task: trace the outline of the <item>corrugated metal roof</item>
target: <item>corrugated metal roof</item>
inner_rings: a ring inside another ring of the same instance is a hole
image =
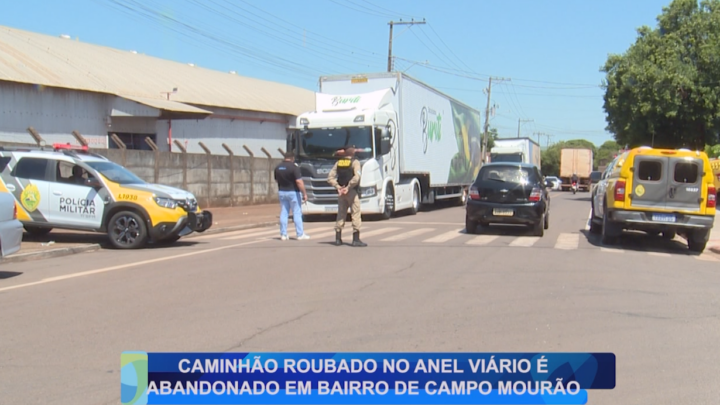
[[[178,92],[171,95],[171,101],[200,105],[295,115],[315,109],[314,92],[303,88],[221,72],[121,50],[0,26],[0,80],[113,94],[129,98],[137,98],[163,101],[167,102],[165,93],[178,87]]]
[[[177,112],[208,114],[212,114],[212,112],[189,105],[165,99],[152,99],[144,97],[139,97],[123,95],[123,98],[130,100],[155,108],[162,110]]]

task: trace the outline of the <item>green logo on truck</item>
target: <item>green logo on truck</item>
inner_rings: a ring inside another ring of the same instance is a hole
[[[442,119],[440,115],[438,114],[435,121],[430,121],[428,127],[428,139],[431,141],[440,141],[441,137],[441,121]]]
[[[357,103],[359,102],[361,98],[360,96],[350,97],[345,97],[337,96],[332,99],[332,105],[335,106],[347,104],[352,104]]]

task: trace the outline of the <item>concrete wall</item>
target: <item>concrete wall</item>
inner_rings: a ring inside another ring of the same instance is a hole
[[[143,179],[151,183],[157,183],[187,190],[195,195],[202,207],[223,207],[277,202],[277,185],[273,178],[273,170],[282,160],[263,157],[225,156],[189,153],[179,153],[127,150],[103,149],[94,149],[93,152],[104,156],[116,163],[124,166]]]

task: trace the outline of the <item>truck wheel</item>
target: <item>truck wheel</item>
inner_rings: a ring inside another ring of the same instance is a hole
[[[412,206],[410,211],[411,215],[415,215],[419,212],[421,203],[420,202],[420,194],[419,185],[413,186]]]
[[[385,197],[384,206],[382,216],[383,219],[390,219],[394,213],[395,208],[394,189],[392,186],[388,186]]]
[[[52,229],[52,228],[41,227],[29,225],[25,225],[24,228],[26,232],[33,236],[43,236],[49,233]]]
[[[463,187],[462,194],[457,200],[457,205],[460,206],[465,206],[467,202],[468,195],[468,191],[465,187],[464,189]]]
[[[668,231],[666,232],[662,232],[662,236],[664,239],[671,240],[675,238],[676,234],[676,232],[674,231]]]
[[[140,215],[130,211],[121,211],[113,216],[109,222],[108,229],[108,234],[111,244],[118,249],[134,249],[142,247],[146,244],[148,237],[148,233],[144,221]]]

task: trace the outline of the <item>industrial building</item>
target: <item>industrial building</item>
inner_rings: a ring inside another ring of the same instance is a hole
[[[256,156],[265,156],[261,148],[279,157],[278,148],[284,149],[288,129],[300,113],[314,109],[315,92],[302,88],[240,76],[233,72],[222,72],[145,55],[131,50],[121,50],[85,43],[65,35],[51,36],[0,26],[0,142],[35,144],[27,129],[32,126],[47,143],[79,143],[71,132],[78,131],[93,148],[117,148],[110,135],[115,134],[131,149],[150,149],[144,138],[150,137],[161,151],[179,152],[176,140],[190,153],[205,153],[197,142],[201,142],[214,154],[227,155],[222,143],[227,144],[236,155],[248,155],[244,145]]]

